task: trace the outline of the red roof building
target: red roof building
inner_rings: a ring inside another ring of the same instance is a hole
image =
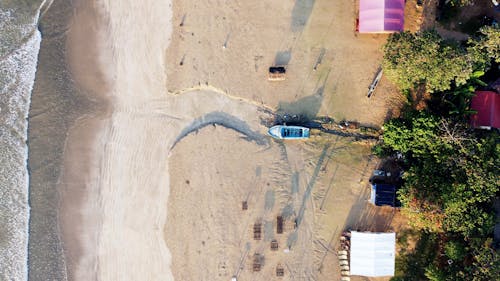
[[[471,125],[475,128],[489,129],[494,128],[500,128],[500,95],[492,91],[475,91],[476,96],[473,97],[471,103],[471,109],[477,111],[477,114],[471,115]]]

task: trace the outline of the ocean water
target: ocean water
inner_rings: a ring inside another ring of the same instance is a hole
[[[37,28],[38,10],[29,10],[23,13],[21,7],[17,9],[10,7],[8,1],[0,4],[0,280],[27,280],[27,275],[29,211],[28,192],[29,181],[27,165],[27,158],[28,152],[27,143],[28,113],[30,105],[30,98],[34,82],[38,55],[41,39],[41,35]]]

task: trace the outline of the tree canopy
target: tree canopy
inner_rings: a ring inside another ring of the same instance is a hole
[[[476,1],[474,0],[449,0],[449,4],[452,6],[462,7],[470,5],[474,3]]]
[[[500,163],[500,151],[499,136],[496,131],[486,133],[470,131],[464,124],[424,111],[410,111],[401,118],[393,119],[384,125],[383,150],[403,153],[405,172],[403,185],[398,192],[398,198],[402,204],[402,211],[409,219],[410,224],[415,228],[430,233],[439,233],[436,237],[436,244],[448,242],[441,252],[453,261],[453,266],[438,266],[443,263],[441,256],[428,257],[427,264],[421,264],[426,278],[432,280],[495,280],[500,270],[500,257],[491,247],[490,239],[495,222],[492,206],[492,200],[499,191],[500,177],[498,170]],[[406,277],[397,280],[414,280]]]
[[[474,39],[470,39],[468,42],[470,46],[468,49],[468,52],[473,55],[474,60],[479,62],[483,62],[487,65],[489,64],[490,60],[494,60],[496,63],[500,63],[500,25],[494,25],[492,26],[484,26],[480,28],[478,38]]]
[[[494,223],[492,211],[483,206],[490,204],[500,185],[500,179],[497,173],[496,167],[500,166],[500,146],[496,144],[499,135],[495,134],[488,137],[478,138],[461,125],[426,112],[411,112],[403,118],[393,119],[384,125],[383,145],[390,150],[401,152],[410,164],[406,173],[404,187],[398,192],[405,211],[411,218],[414,226],[431,231],[445,231],[458,232],[467,237],[479,234],[483,235],[490,232]]]
[[[404,110],[401,117],[390,120],[384,124],[383,141],[372,150],[380,156],[402,155],[401,165],[405,170],[402,187],[398,191],[398,198],[402,204],[402,211],[409,219],[410,224],[421,233],[415,252],[402,252],[396,265],[398,273],[392,280],[421,280],[425,278],[432,280],[497,280],[500,275],[500,255],[492,247],[492,234],[495,223],[492,201],[500,194],[500,175],[497,170],[500,165],[500,142],[499,131],[476,131],[468,127],[468,115],[474,112],[470,108],[470,101],[477,87],[487,86],[481,79],[490,68],[500,63],[500,28],[496,26],[487,26],[480,29],[477,37],[461,43],[445,41],[434,30],[415,34],[405,32],[391,35],[384,47],[383,66],[386,76],[404,90],[424,89],[431,94],[425,107],[416,107],[417,101]],[[453,1],[459,6],[470,1]],[[420,112],[412,108],[424,108]],[[417,261],[419,266],[412,266]]]
[[[428,92],[442,91],[450,89],[452,83],[463,86],[473,71],[473,64],[466,52],[457,44],[443,40],[436,31],[431,30],[420,33],[405,32],[392,34],[384,47],[384,55],[383,66],[386,76],[403,90],[411,89],[419,85],[424,84]]]

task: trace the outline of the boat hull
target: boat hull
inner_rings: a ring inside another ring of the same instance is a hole
[[[310,136],[310,129],[305,127],[297,126],[293,126],[277,125],[272,127],[268,130],[268,134],[272,137],[278,139],[292,139],[290,140],[299,139],[308,139]]]

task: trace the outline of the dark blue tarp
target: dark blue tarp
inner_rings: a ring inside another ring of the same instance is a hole
[[[377,206],[379,206],[388,205],[393,207],[395,206],[396,192],[396,188],[394,185],[388,184],[373,184],[372,186],[371,197],[371,203]]]

